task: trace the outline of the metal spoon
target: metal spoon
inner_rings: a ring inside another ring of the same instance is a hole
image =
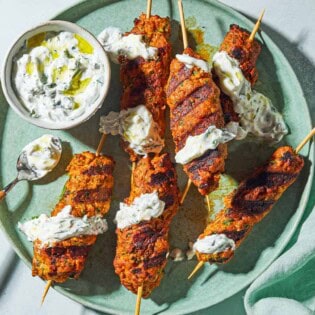
[[[6,195],[19,181],[24,180],[33,181],[42,178],[56,166],[59,160],[59,158],[57,162],[51,169],[45,171],[41,170],[37,170],[34,166],[30,166],[27,157],[25,150],[26,146],[22,151],[18,158],[16,167],[18,172],[16,178],[9,184],[3,188],[4,189],[0,191],[0,201],[2,201]],[[53,137],[52,138],[52,142],[54,146],[60,150],[60,155],[61,153],[61,142],[59,138]],[[34,142],[40,139],[42,138],[34,140]]]

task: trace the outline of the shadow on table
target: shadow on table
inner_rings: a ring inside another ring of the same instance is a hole
[[[13,274],[18,262],[19,262],[19,258],[16,254],[11,248],[7,253],[5,261],[1,266],[0,277],[0,299],[1,301],[1,297],[5,295],[4,293],[10,279],[12,275]]]

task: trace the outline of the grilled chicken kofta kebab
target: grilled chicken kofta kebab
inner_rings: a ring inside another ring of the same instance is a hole
[[[270,100],[260,93],[251,90],[251,83],[255,84],[257,77],[256,62],[261,49],[257,41],[252,40],[263,16],[261,15],[251,35],[236,25],[232,26],[221,46],[220,51],[213,56],[213,68],[214,80],[221,89],[221,93],[216,87],[212,80],[207,63],[202,61],[200,57],[193,53],[191,49],[186,48],[183,54],[178,56],[172,61],[170,75],[166,91],[171,112],[171,127],[176,149],[176,161],[184,165],[184,169],[189,178],[181,201],[183,202],[191,182],[197,186],[201,194],[208,196],[209,192],[217,188],[220,175],[224,170],[224,161],[227,156],[226,142],[235,139],[242,139],[249,133],[260,139],[277,142],[288,132],[282,117],[275,109]],[[182,26],[184,39],[186,29]],[[236,56],[239,60],[234,60],[232,56]],[[204,80],[206,75],[208,82]]]
[[[220,97],[227,129],[236,135],[236,139],[242,139],[250,133],[257,138],[265,141],[274,142],[279,142],[287,132],[287,128],[282,117],[273,106],[270,100],[263,95],[251,89],[251,86],[258,80],[258,75],[256,67],[256,63],[261,50],[261,47],[258,41],[254,40],[255,32],[259,27],[264,11],[258,20],[254,29],[251,34],[237,25],[233,24],[224,39],[218,52],[213,56],[213,73],[216,82],[221,89]],[[209,227],[207,227],[205,232],[199,238],[203,237]],[[195,268],[198,270],[202,263]],[[272,208],[270,207],[265,214]],[[211,239],[207,238],[204,242]],[[213,224],[216,225],[216,219]],[[196,244],[202,244],[197,242]]]
[[[115,271],[120,278],[122,284],[129,290],[136,294],[141,287],[142,298],[148,297],[151,293],[160,283],[167,260],[167,256],[169,249],[168,235],[171,220],[178,210],[179,202],[179,193],[177,185],[176,171],[167,153],[150,158],[143,158],[137,162],[133,174],[133,183],[131,189],[130,196],[121,204],[116,216],[117,226],[117,243],[116,256],[114,262]]]
[[[233,257],[235,249],[237,249],[248,235],[256,224],[260,222],[271,210],[276,202],[280,199],[283,193],[294,183],[301,171],[304,165],[304,160],[298,153],[302,148],[315,134],[315,127],[295,150],[288,146],[278,147],[269,159],[263,166],[259,168],[250,176],[241,182],[239,186],[231,195],[226,197],[225,202],[225,209],[221,210],[212,222],[210,222],[204,231],[199,237],[193,247],[196,253],[199,262],[189,277],[190,278],[202,267],[205,262],[214,263],[226,263]]]
[[[150,153],[159,154],[164,146],[165,116],[166,99],[164,89],[169,73],[169,66],[171,58],[170,31],[170,22],[169,18],[162,18],[156,15],[148,15],[142,14],[139,18],[135,20],[133,29],[126,34],[122,34],[114,28],[107,28],[100,34],[99,38],[105,49],[113,56],[112,60],[115,60],[120,63],[120,77],[123,89],[120,103],[121,113],[112,112],[101,118],[101,132],[121,135],[124,149],[130,155],[130,159],[133,163],[138,159]]]
[[[34,254],[32,266],[32,276],[40,276],[43,280],[48,280],[50,285],[54,281],[60,283],[64,282],[69,278],[78,278],[83,270],[88,254],[92,246],[95,242],[98,234],[103,233],[107,230],[107,225],[106,220],[102,218],[108,211],[110,207],[110,202],[114,181],[113,176],[114,160],[110,157],[89,152],[84,152],[79,154],[75,154],[67,168],[69,178],[65,185],[63,195],[52,212],[50,217],[42,215],[35,219],[19,225],[19,227],[28,237],[28,239],[34,242]]]
[[[196,53],[192,49],[188,47],[187,37],[182,6],[182,2],[178,1],[179,8],[181,16],[181,24],[183,36],[184,48],[183,54],[177,56],[172,60],[170,68],[170,75],[166,87],[167,103],[170,108],[170,112],[171,130],[175,144],[175,148],[176,154],[175,159],[177,163],[183,164],[183,168],[189,178],[188,184],[182,197],[181,202],[183,202],[191,182],[195,184],[201,194],[205,196],[218,187],[220,175],[224,170],[225,160],[227,157],[227,147],[225,143],[235,136],[224,129],[224,119],[222,109],[220,103],[220,91],[213,81],[208,64]]]
[[[146,15],[142,14],[136,21],[132,30],[120,37],[119,41],[130,42],[128,49],[119,49],[119,55],[116,59],[121,65],[120,74],[123,90],[121,101],[121,113],[112,112],[101,118],[100,127],[102,133],[121,134],[124,150],[128,152],[133,163],[132,175],[131,194],[121,205],[116,217],[117,223],[117,228],[116,232],[118,237],[116,253],[114,264],[115,270],[124,286],[138,295],[136,313],[139,312],[141,297],[148,297],[152,290],[160,283],[169,247],[168,240],[168,233],[170,221],[178,209],[178,192],[175,169],[170,160],[168,154],[159,154],[164,146],[165,116],[166,98],[164,89],[168,76],[171,57],[170,32],[170,18],[162,18],[156,15],[151,16],[149,8]],[[109,44],[108,35],[109,31],[105,30],[100,36],[105,48],[113,54],[116,47],[124,45],[116,43]],[[148,1],[148,8],[151,7],[151,1]],[[142,43],[137,49],[139,39]]]
[[[303,158],[294,152],[292,148],[288,146],[284,146],[277,149],[266,164],[258,169],[250,176],[246,179],[242,181],[231,197],[226,197],[225,209],[219,212],[214,221],[211,222],[200,236],[194,246],[199,261],[214,263],[225,263],[233,257],[234,251],[243,241],[255,225],[259,222],[269,213],[276,202],[290,185],[294,183],[303,168],[304,162]]]
[[[251,89],[258,79],[258,72],[256,66],[257,61],[261,51],[261,46],[259,42],[254,39],[255,33],[258,29],[264,13],[264,10],[260,16],[252,33],[251,34],[246,30],[235,24],[232,24],[221,44],[219,50],[213,57],[213,73],[215,81],[220,89],[220,99],[227,129],[236,135],[236,139],[240,140],[244,138],[248,135],[256,139],[274,143],[280,141],[284,135],[288,133],[286,125],[281,115],[276,109],[269,98],[263,94]]]
[[[152,135],[157,134],[149,140],[144,151],[155,153],[160,153],[164,145],[165,119],[166,98],[164,89],[169,73],[169,67],[171,59],[170,28],[170,22],[169,18],[162,18],[156,15],[147,17],[144,13],[135,22],[134,27],[129,34],[142,35],[148,46],[154,48],[156,56],[150,60],[146,60],[140,57],[133,60],[127,60],[121,57],[121,80],[123,88],[123,94],[121,100],[121,109],[137,113],[144,105],[146,109],[152,117],[151,129],[156,129]],[[127,141],[124,145],[125,150],[129,152],[131,160],[135,161],[137,158],[136,154],[142,153],[130,147]],[[137,125],[137,132],[139,133],[139,126]],[[138,104],[144,104],[140,108]]]

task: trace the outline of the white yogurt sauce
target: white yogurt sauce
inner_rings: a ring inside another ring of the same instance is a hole
[[[223,252],[230,249],[235,251],[235,242],[224,234],[212,234],[196,241],[193,247],[194,250],[205,254],[214,254]]]
[[[156,58],[158,54],[158,48],[148,46],[143,40],[143,35],[130,34],[125,37],[122,32],[119,28],[112,27],[108,27],[99,34],[98,39],[104,48],[106,52],[108,52],[112,61],[115,63],[119,63],[119,56],[123,56],[130,60],[136,59],[137,57],[141,57],[147,60]]]
[[[236,135],[226,130],[219,129],[214,126],[210,126],[206,131],[198,135],[194,136],[189,136],[186,141],[185,145],[180,151],[179,150],[175,156],[176,162],[182,164],[186,164],[195,159],[203,155],[207,151],[211,149],[215,149],[220,143],[224,143],[232,140]]]
[[[18,222],[18,227],[27,237],[29,241],[41,240],[43,246],[44,245],[52,246],[56,242],[75,237],[85,235],[97,235],[106,232],[108,228],[106,220],[100,216],[86,217],[88,216],[80,217],[76,217],[70,214],[72,209],[70,205],[63,208],[56,216],[49,217],[45,214],[40,215],[38,218],[22,223]]]
[[[159,132],[160,131],[159,126],[153,119],[151,112],[143,105],[137,105],[139,106],[127,110],[123,110],[119,113],[115,112],[111,112],[106,116],[102,116],[100,120],[100,132],[103,133],[115,135],[120,134],[125,141],[129,142],[129,147],[137,154],[146,156],[149,153],[160,153],[164,146],[164,139],[161,138]]]
[[[203,60],[192,57],[186,54],[176,54],[176,59],[185,64],[186,67],[190,69],[194,67],[193,66],[199,67],[201,69],[205,72],[209,72],[210,70],[208,63]]]
[[[58,33],[44,33],[37,35],[38,39],[30,48],[28,43],[14,59],[13,81],[17,94],[32,117],[39,118],[49,122],[54,121],[56,122],[72,120],[82,115],[91,106],[96,102],[100,95],[100,91],[104,83],[104,68],[93,48],[87,41],[77,34],[66,32]]]
[[[235,123],[230,123],[227,129],[235,131],[237,128],[237,135],[236,139],[243,139],[250,133],[259,138],[272,142],[279,142],[288,131],[282,116],[276,109],[269,98],[258,92],[251,89],[250,82],[246,80],[239,66],[239,62],[230,56],[226,52],[222,51],[216,53],[213,58],[213,64],[214,70],[220,81],[220,87],[224,93],[230,97],[233,102],[235,112],[239,114],[240,124],[238,127]]]
[[[116,215],[115,220],[119,229],[123,229],[132,225],[140,223],[142,221],[148,221],[152,219],[152,218],[156,218],[160,216],[163,212],[165,207],[165,203],[161,200],[160,200],[157,191],[149,194],[143,194],[135,199],[131,205],[128,205],[124,203],[120,203],[120,208]]]
[[[27,164],[32,171],[36,173],[37,177],[43,177],[55,167],[58,163],[61,157],[62,147],[60,139],[51,135],[46,134],[39,138],[33,141],[23,148],[22,152],[23,156],[23,160],[27,161]]]

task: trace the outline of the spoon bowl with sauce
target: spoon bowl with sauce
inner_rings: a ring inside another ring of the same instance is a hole
[[[0,201],[3,200],[6,195],[19,181],[24,180],[33,181],[39,179],[43,177],[48,173],[53,170],[58,163],[60,159],[62,151],[62,147],[60,139],[51,135],[43,135],[43,136],[33,141],[23,148],[23,149],[17,160],[17,175],[15,179],[2,190],[0,192]]]

